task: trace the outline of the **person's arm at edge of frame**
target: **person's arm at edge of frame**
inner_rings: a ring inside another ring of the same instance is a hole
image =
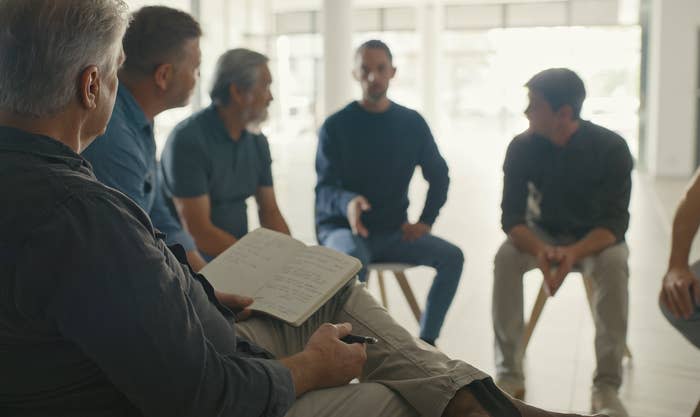
[[[663,277],[659,299],[660,303],[666,308],[677,318],[689,318],[693,311],[693,302],[691,292],[694,296],[696,305],[700,305],[700,280],[694,276],[689,267],[689,254],[695,236],[700,225],[700,170],[698,170],[680,202],[675,213],[672,230],[672,242],[667,273]]]

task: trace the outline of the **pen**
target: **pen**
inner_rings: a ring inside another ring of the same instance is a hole
[[[378,343],[378,339],[371,337],[361,336],[349,334],[339,339],[342,341],[348,344],[357,343],[374,344]]]

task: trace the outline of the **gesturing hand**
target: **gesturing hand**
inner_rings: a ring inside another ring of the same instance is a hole
[[[361,213],[371,210],[371,206],[364,196],[357,196],[348,203],[347,210],[347,218],[353,234],[359,235],[364,238],[368,237],[369,233],[367,229],[361,221]]]

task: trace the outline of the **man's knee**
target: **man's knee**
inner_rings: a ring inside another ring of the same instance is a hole
[[[594,278],[601,284],[608,284],[617,283],[622,284],[626,283],[629,275],[628,268],[628,250],[626,244],[618,244],[605,249],[598,254],[595,259],[595,265]]]
[[[494,265],[496,268],[513,264],[521,261],[526,254],[521,251],[507,238],[502,244],[496,254],[494,258]]]
[[[462,267],[465,261],[465,257],[463,252],[460,248],[453,244],[447,243],[444,248],[442,248],[443,263],[450,266],[455,267]]]

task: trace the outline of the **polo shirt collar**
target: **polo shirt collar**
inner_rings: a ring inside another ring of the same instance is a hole
[[[214,136],[219,140],[224,141],[228,143],[235,143],[232,139],[224,125],[223,121],[219,115],[216,107],[214,103],[211,103],[205,110],[206,118],[214,130]],[[242,129],[241,136],[237,143],[241,142],[251,135],[247,129]]]

